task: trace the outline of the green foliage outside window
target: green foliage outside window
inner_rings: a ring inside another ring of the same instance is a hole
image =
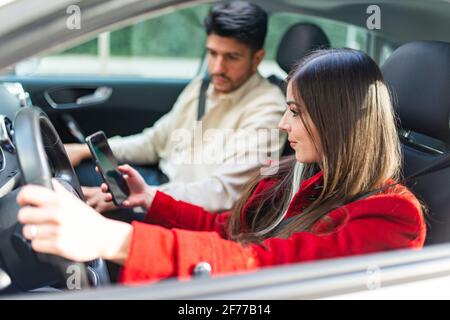
[[[199,58],[203,54],[206,37],[203,27],[203,20],[210,6],[206,5],[180,10],[111,32],[110,39],[110,52],[112,56],[159,57],[172,57]],[[331,40],[333,47],[342,47],[347,45],[347,38],[348,26],[343,24],[332,21],[290,13],[278,13],[269,18],[269,31],[266,41],[266,59],[274,60],[279,42],[282,36],[289,27],[298,22],[308,22],[317,24],[321,27]],[[61,54],[75,54],[98,55],[98,40],[94,39],[83,44],[66,51]],[[356,42],[360,45],[361,49],[365,49],[366,33],[363,29],[356,29]]]
[[[110,39],[110,51],[112,56],[133,56],[156,57],[200,57],[203,51],[206,38],[203,27],[203,19],[207,12],[208,6],[200,6],[198,7],[185,9],[155,18],[111,32]],[[98,55],[98,40],[94,39],[64,52],[61,54],[77,54]]]

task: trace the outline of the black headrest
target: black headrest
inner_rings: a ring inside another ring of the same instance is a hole
[[[450,113],[450,43],[431,41],[421,41],[406,44],[395,50],[381,68],[386,81],[393,93],[394,100],[401,123],[402,128],[427,135],[450,144],[450,131],[449,127]]]
[[[298,23],[289,28],[285,33],[278,47],[277,56],[277,62],[282,69],[288,74],[295,63],[309,52],[315,49],[330,47],[330,43],[326,35],[321,28],[313,24],[305,23]]]

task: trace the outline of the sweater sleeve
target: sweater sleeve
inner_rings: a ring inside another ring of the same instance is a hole
[[[313,232],[297,232],[287,239],[273,238],[265,241],[263,246],[253,246],[259,266],[268,266],[289,263],[302,262],[372,253],[405,248],[421,248],[424,244],[426,229],[421,210],[408,200],[402,197],[392,196],[371,201],[363,201],[355,207],[342,207],[328,214],[324,222],[316,224],[313,228]]]
[[[225,212],[220,214],[208,212],[201,207],[182,201],[177,201],[169,195],[159,191],[158,190],[151,206],[150,207],[144,220],[146,223],[159,225],[168,228],[177,228],[195,231],[213,231],[225,238],[226,230],[226,225],[230,215],[230,212]]]
[[[329,214],[336,216],[332,220],[338,224],[332,231],[319,234],[308,232],[298,232],[285,239],[271,238],[260,244],[243,245],[223,238],[216,232],[202,231],[204,232],[167,228],[135,222],[130,252],[122,272],[122,281],[129,283],[158,280],[169,277],[189,278],[196,264],[205,260],[210,264],[215,275],[254,270],[262,267],[368,253],[405,248],[422,248],[425,237],[425,226],[421,211],[409,201],[399,198],[388,198],[367,204],[373,209],[366,211],[360,208],[352,214],[345,208],[338,209]]]

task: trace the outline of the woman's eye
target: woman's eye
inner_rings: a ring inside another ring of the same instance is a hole
[[[290,109],[289,109],[292,114],[293,118],[294,117],[298,116],[298,112],[296,110]]]

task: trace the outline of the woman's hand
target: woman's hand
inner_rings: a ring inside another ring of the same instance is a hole
[[[24,224],[23,233],[25,237],[31,241],[34,251],[62,256],[70,260],[83,262],[92,260],[100,257],[106,259],[123,263],[128,254],[133,226],[125,223],[106,219],[68,191],[54,179],[53,181],[54,191],[43,187],[30,185],[23,187],[17,197],[17,203],[23,207],[19,210],[18,217],[19,221]]]
[[[118,170],[122,173],[124,178],[128,185],[130,192],[129,197],[121,204],[125,207],[144,207],[147,211],[153,202],[157,189],[146,184],[146,183],[142,176],[134,169],[128,165],[122,165],[118,166]],[[108,191],[108,187],[104,182],[101,186],[101,190],[106,193],[105,197],[105,201],[112,201],[112,195]]]

